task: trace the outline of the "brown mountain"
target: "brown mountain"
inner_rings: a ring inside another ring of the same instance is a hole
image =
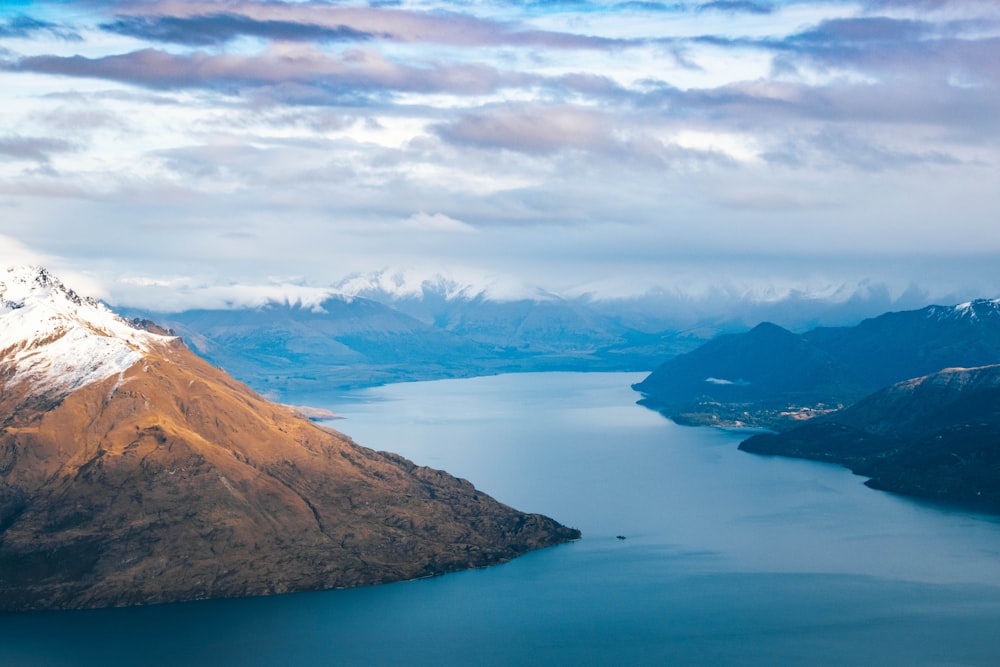
[[[746,440],[739,447],[747,452],[774,454],[840,463],[857,473],[871,478],[866,484],[872,487],[918,497],[960,504],[1000,513],[1000,364],[969,369],[953,368],[895,384],[868,396],[851,407],[780,434],[760,434]]]
[[[177,339],[133,329],[98,303],[80,298],[42,270],[19,270],[0,275],[0,609],[99,607],[276,593],[385,583],[503,562],[528,551],[578,538],[579,533],[541,515],[520,513],[477,491],[470,483],[388,453],[373,451],[266,400],[193,354]]]

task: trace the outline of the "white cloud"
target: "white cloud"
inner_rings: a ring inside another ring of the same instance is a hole
[[[28,264],[33,265],[44,265],[52,258],[31,250],[24,244],[17,240],[8,236],[0,235],[0,265],[7,267],[11,266]]]
[[[323,313],[322,303],[332,297],[340,297],[341,293],[331,287],[321,287],[290,283],[256,284],[213,284],[187,277],[172,277],[124,276],[111,284],[109,300],[115,305],[147,308],[161,312],[174,312],[190,309],[212,309],[257,308],[271,304],[289,305]]]
[[[406,219],[402,223],[402,227],[418,231],[451,233],[452,232],[465,233],[474,232],[475,228],[461,221],[440,213],[430,214],[421,212],[413,215]]]
[[[351,43],[270,41],[258,35],[214,45],[167,44],[99,30],[119,12],[191,20],[221,12],[219,2],[157,3],[46,5],[45,20],[77,25],[82,42],[60,41],[43,32],[13,44],[21,53],[0,52],[0,125],[16,140],[0,158],[0,241],[9,256],[37,256],[53,269],[74,270],[123,303],[213,306],[288,301],[315,305],[343,277],[386,267],[414,267],[416,283],[441,272],[496,295],[533,295],[540,286],[558,293],[632,297],[653,290],[696,300],[778,302],[787,295],[832,294],[871,279],[897,296],[914,284],[927,295],[994,296],[1000,247],[996,169],[1000,161],[997,79],[985,64],[995,60],[995,2],[912,0],[908,3],[800,2],[776,5],[771,13],[697,12],[695,3],[678,3],[669,11],[599,6],[415,2],[391,8],[227,1],[225,11],[266,21],[349,21],[358,28],[392,26],[399,34]],[[269,280],[270,275],[301,276],[301,280]],[[961,39],[934,43],[952,30]],[[916,26],[891,20],[906,15]]]
[[[712,377],[705,378],[706,383],[717,385],[736,386],[745,386],[750,384],[749,382],[741,379],[735,381],[731,380]]]

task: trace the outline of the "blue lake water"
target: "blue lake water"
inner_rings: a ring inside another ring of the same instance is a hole
[[[1000,520],[908,500],[863,487],[863,479],[835,466],[745,454],[735,448],[745,433],[682,427],[638,406],[629,385],[643,375],[542,373],[394,385],[343,394],[296,396],[294,402],[330,408],[347,419],[327,422],[366,446],[398,452],[421,464],[446,469],[518,509],[544,513],[583,531],[582,541],[530,554],[502,566],[387,586],[240,600],[213,601],[127,609],[0,615],[0,665],[230,664],[259,665],[1000,665]]]

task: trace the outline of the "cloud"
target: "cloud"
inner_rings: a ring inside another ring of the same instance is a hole
[[[609,147],[610,138],[608,123],[602,115],[589,110],[565,106],[503,105],[464,114],[453,121],[435,126],[434,131],[447,141],[484,148],[502,148],[526,153],[545,154],[568,149],[596,150]]]
[[[209,284],[191,277],[175,276],[168,278],[139,275],[127,275],[116,279],[111,299],[116,306],[142,306],[167,313],[190,309],[220,309],[259,308],[274,304],[291,306],[323,313],[322,303],[331,298],[341,298],[341,293],[333,287],[321,287],[285,282],[258,284],[249,283]]]
[[[2,273],[6,268],[23,265],[42,266],[54,272],[62,282],[84,295],[99,298],[104,298],[107,292],[102,281],[95,279],[92,275],[75,269],[72,263],[63,258],[49,254],[37,252],[18,240],[6,235],[0,234],[0,280],[2,280]]]
[[[731,380],[712,377],[707,377],[704,382],[711,384],[718,385],[746,386],[750,384],[748,381],[741,379],[735,381]]]
[[[765,2],[756,2],[749,0],[716,0],[711,2],[707,2],[703,4],[697,5],[697,11],[701,12],[710,11],[715,11],[729,13],[743,13],[750,14],[765,15],[773,13],[775,9],[773,5]]]
[[[485,94],[507,86],[524,85],[537,77],[512,73],[506,73],[484,64],[434,64],[418,67],[394,63],[375,50],[356,48],[333,57],[307,47],[272,50],[260,56],[214,55],[203,52],[181,55],[150,48],[119,55],[91,58],[80,56],[29,56],[4,64],[4,70],[105,79],[156,89],[203,88],[234,92],[246,87],[288,86],[295,83],[335,92],[345,89],[368,92],[391,91],[429,92],[446,92],[458,94]]]
[[[769,162],[798,167],[806,165],[831,167],[849,165],[865,171],[896,170],[912,166],[929,164],[946,165],[957,165],[961,163],[959,159],[939,151],[898,149],[886,145],[877,138],[863,136],[858,133],[831,126],[824,128],[809,136],[798,138],[789,138],[781,145],[772,148],[761,156]]]
[[[1000,56],[1000,37],[994,35],[1000,26],[995,22],[967,22],[935,23],[919,20],[872,16],[822,21],[815,27],[790,36],[772,44],[776,49],[792,52],[799,61],[798,66],[809,64],[825,68],[848,68],[869,76],[913,79],[924,84],[935,80],[951,82],[960,77],[972,82],[987,82],[995,86],[1000,80],[1000,71],[993,65]],[[779,61],[779,67],[788,62]]]
[[[832,202],[829,197],[818,193],[789,191],[777,188],[763,186],[754,188],[737,188],[729,187],[720,192],[717,199],[725,207],[741,210],[787,211],[801,210],[806,211],[831,206]]]
[[[475,228],[466,223],[448,216],[440,213],[430,214],[422,212],[413,215],[403,221],[402,226],[404,228],[418,231],[435,232],[455,232],[466,233],[475,231]]]
[[[983,141],[1000,140],[1000,129],[994,111],[1000,103],[1000,86],[962,87],[931,76],[922,81],[907,77],[892,77],[885,81],[877,81],[836,78],[828,82],[809,83],[793,80],[767,80],[745,81],[712,88],[680,90],[665,84],[632,96],[633,105],[647,114],[656,114],[666,120],[689,124],[701,123],[718,129],[731,128],[739,132],[755,134],[765,153],[775,151],[790,138],[824,131],[823,125],[837,123],[848,134],[896,134],[909,145],[903,152],[937,161],[949,151],[930,148],[929,143],[954,141],[971,145],[981,145]],[[926,141],[912,143],[918,133]]]
[[[67,41],[80,41],[81,37],[77,33],[62,26],[23,15],[18,15],[0,22],[0,38],[24,38],[29,39],[42,36],[50,36]]]
[[[245,0],[218,2],[160,0],[146,3],[131,3],[120,6],[122,14],[113,22],[105,24],[110,29],[148,38],[174,40],[188,44],[180,32],[190,30],[207,44],[219,43],[238,35],[289,39],[305,39],[310,30],[320,41],[343,30],[406,43],[433,43],[467,47],[512,46],[563,49],[617,49],[634,43],[629,40],[525,28],[516,23],[497,21],[452,11],[417,11],[384,7],[340,6],[323,2],[252,2]],[[152,34],[139,34],[143,29]],[[291,37],[277,37],[280,33]]]
[[[923,21],[875,16],[824,20],[815,27],[792,36],[787,41],[791,43],[839,46],[873,44],[890,44],[920,40],[933,33],[933,24]]]
[[[835,79],[895,84],[905,81],[924,86],[938,82],[950,86],[996,86],[1000,81],[1000,70],[993,65],[1000,56],[1000,9],[996,9],[991,16],[950,17],[946,20],[932,21],[927,19],[877,15],[829,18],[781,36],[703,35],[690,38],[687,43],[729,50],[755,50],[773,55],[771,71],[772,78],[805,80],[814,85]],[[674,39],[666,43],[675,47],[686,42]]]
[[[302,272],[305,284],[333,284],[346,273],[387,265],[475,271],[545,288],[624,293],[658,285],[725,285],[715,310],[732,312],[754,289],[835,282],[853,285],[866,276],[932,290],[995,286],[1000,234],[993,218],[1000,202],[992,176],[1000,160],[997,3],[898,1],[881,5],[836,2],[490,3],[413,3],[374,7],[322,1],[104,0],[45,4],[45,19],[79,28],[84,42],[68,42],[38,26],[21,26],[32,41],[7,39],[0,64],[0,232],[106,275],[201,276],[191,284],[128,285],[129,295],[198,300],[212,284],[267,285],[266,275]],[[680,297],[663,308],[690,308]]]
[[[8,267],[27,264],[32,265],[41,265],[47,262],[50,258],[40,253],[35,252],[19,241],[9,236],[0,235],[0,267]]]
[[[5,158],[19,160],[26,160],[46,164],[50,161],[53,154],[62,153],[76,150],[76,146],[68,141],[46,137],[35,137],[15,135],[0,136],[0,159]]]
[[[998,14],[998,8],[995,0],[868,0],[864,4],[869,11],[899,10],[909,8],[925,12],[942,11],[961,12],[966,11],[981,15]]]
[[[363,41],[371,38],[373,34],[342,25],[331,26],[276,20],[259,20],[235,14],[209,14],[190,17],[156,16],[124,16],[98,26],[103,30],[146,40],[197,46],[220,45],[240,37],[246,36],[283,41],[331,42],[338,41]]]

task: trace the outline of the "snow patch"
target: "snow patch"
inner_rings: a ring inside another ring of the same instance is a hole
[[[994,317],[1000,309],[1000,299],[975,299],[977,300],[963,302],[950,307],[932,306],[927,307],[927,317],[940,320],[959,319],[978,320],[981,316]]]
[[[42,268],[35,266],[17,266],[0,272],[0,362],[12,365],[15,370],[8,383],[30,385],[32,394],[67,394],[86,385],[124,372],[154,347],[170,341],[171,337],[158,335],[136,328],[95,299],[80,296]]]

